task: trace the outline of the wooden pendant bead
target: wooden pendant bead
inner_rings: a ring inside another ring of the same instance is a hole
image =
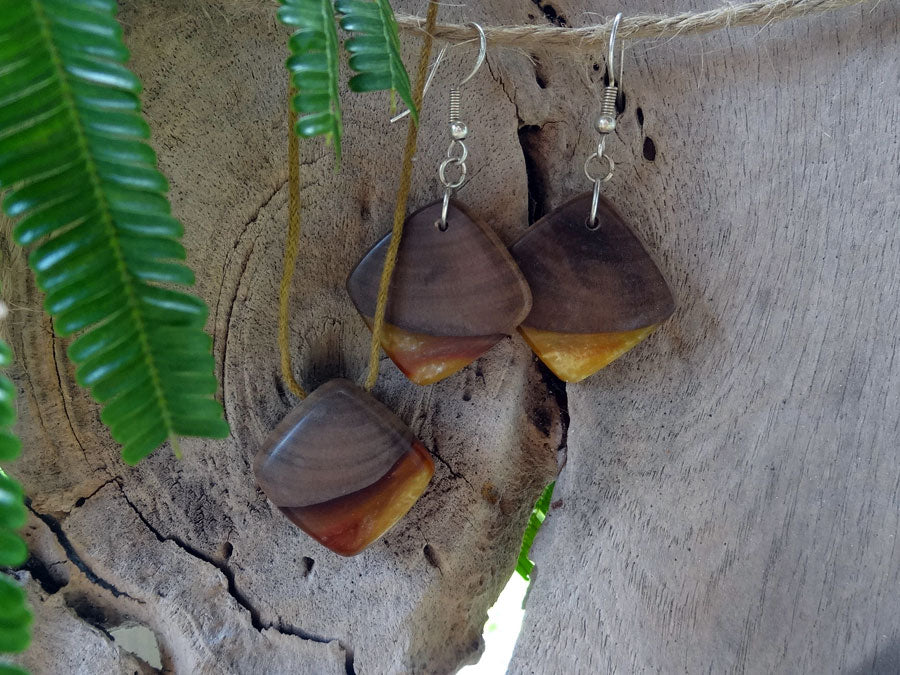
[[[306,533],[336,553],[346,556],[355,555],[379,538],[405,514],[425,490],[434,472],[433,462],[427,450],[391,411],[355,384],[343,379],[335,379],[320,387],[289,413],[273,431],[257,454],[254,463],[254,472],[258,483],[272,503]]]
[[[448,210],[448,228],[443,232],[436,226],[443,204],[435,202],[410,215],[406,222],[390,287],[382,347],[409,379],[418,384],[429,384],[445,378],[462,369],[516,329],[531,307],[531,295],[527,283],[507,250],[493,232],[467,212],[463,206],[451,199]],[[347,285],[353,303],[371,329],[373,322],[382,268],[391,237],[389,233],[371,249],[350,275]]]
[[[588,192],[574,198],[541,219],[510,249],[531,288],[533,297],[532,311],[519,327],[520,332],[538,356],[558,377],[568,382],[578,382],[604,367],[644,339],[675,311],[675,302],[667,283],[652,258],[612,204],[601,196],[598,208],[599,228],[592,230],[587,227],[593,193]]]

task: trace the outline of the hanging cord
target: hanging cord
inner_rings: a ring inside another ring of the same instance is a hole
[[[406,216],[406,209],[411,183],[413,158],[416,150],[418,127],[410,117],[394,216],[391,240],[387,251],[380,281],[373,326],[368,371],[364,386],[367,391],[371,391],[378,378],[381,347],[381,338],[384,326],[390,281],[394,270]],[[434,0],[430,0],[425,22],[423,42],[419,57],[414,95],[415,108],[421,111],[427,69],[431,54],[433,41],[432,33],[437,20],[438,3]]]
[[[729,4],[708,11],[663,15],[643,14],[623,18],[619,30],[619,39],[666,38],[705,34],[716,30],[746,26],[767,26],[781,21],[828,12],[861,4],[871,4],[874,0],[756,0],[739,4]],[[485,26],[484,31],[491,46],[516,48],[531,52],[549,50],[567,52],[573,54],[593,54],[607,45],[612,24],[611,20],[606,23],[584,27],[563,27],[540,25],[511,25]],[[396,19],[400,29],[417,33],[427,32],[439,40],[455,43],[477,40],[480,35],[470,25],[440,24],[431,29],[424,27],[421,17],[398,13]]]
[[[297,116],[290,102],[294,93],[291,85],[288,94],[288,130],[289,192],[288,227],[286,237],[282,276],[279,291],[279,312],[278,341],[280,352],[282,378],[292,393],[302,400],[308,395],[294,377],[291,359],[288,321],[290,293],[300,241],[300,197],[299,174],[299,142],[295,132]]]

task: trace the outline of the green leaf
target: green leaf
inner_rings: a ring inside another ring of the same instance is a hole
[[[26,595],[24,589],[6,574],[0,574],[0,652],[21,652],[28,648],[30,641],[30,626],[32,622],[32,616],[26,605]]]
[[[555,482],[546,487],[538,499],[535,505],[524,533],[516,568],[516,572],[520,574],[526,581],[530,580],[530,575],[535,565],[528,557],[535,537],[545,518],[549,509]]]
[[[342,115],[339,94],[339,47],[335,17],[330,0],[280,0],[282,4],[277,13],[278,18],[283,24],[296,29],[288,42],[291,54],[286,63],[296,93],[292,100],[293,109],[300,116],[294,130],[301,137],[323,136],[333,144],[337,162],[341,157]]]
[[[203,431],[216,438],[228,434],[220,405],[212,398],[217,387],[208,385],[214,369],[209,339],[202,330],[209,311],[202,300],[182,290],[194,282],[193,272],[181,262],[186,253],[179,240],[183,232],[165,195],[169,184],[156,167],[156,155],[146,142],[150,131],[140,112],[141,81],[125,66],[128,56],[113,0],[0,0],[0,189],[7,190],[2,204],[8,216],[21,218],[13,233],[18,244],[30,247],[29,260],[58,334],[81,333],[68,350],[76,366],[76,379],[106,406],[102,418],[122,445],[125,460],[134,462],[169,440]],[[14,422],[13,388],[0,379],[0,427]],[[0,458],[12,458],[20,447],[14,436],[1,432]],[[12,491],[7,496],[21,496],[0,480],[0,519],[6,513],[13,523],[18,512],[2,500],[4,486]],[[188,403],[171,382],[202,382],[188,392],[193,398]],[[125,405],[136,401],[136,392],[144,406]],[[0,362],[9,361],[0,349]]]
[[[394,92],[406,103],[414,120],[418,124],[418,111],[414,104],[409,77],[402,61],[397,23],[392,9],[388,0],[335,0],[335,9],[342,15],[341,28],[355,35],[345,42],[345,47],[351,55],[349,65],[357,74],[349,80],[350,90],[357,92],[367,92],[387,90]]]
[[[26,509],[24,503],[24,495],[21,485],[0,469],[0,567],[13,567],[23,564],[27,558],[27,547],[15,531],[26,523]],[[25,591],[7,575],[0,575],[0,652],[21,652],[30,644],[30,625],[32,618],[26,604]],[[15,417],[14,397],[16,392],[13,382],[0,374],[0,425],[7,426]],[[6,429],[0,429],[0,460],[14,460],[19,454],[22,442]],[[0,339],[0,366],[5,367],[12,362],[12,353],[8,345]],[[0,675],[4,672],[21,672],[14,669],[6,668],[0,663]]]

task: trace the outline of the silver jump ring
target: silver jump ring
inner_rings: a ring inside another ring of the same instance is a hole
[[[467,177],[467,166],[463,161],[457,158],[451,157],[446,159],[440,164],[439,171],[439,177],[441,182],[444,187],[450,190],[454,190],[460,188],[464,183]],[[459,168],[460,176],[454,181],[450,182],[446,176],[446,170],[451,164],[455,165]]]
[[[584,166],[584,172],[589,181],[596,183],[600,183],[609,181],[613,175],[615,166],[614,162],[609,155],[599,154],[595,152],[586,159]],[[591,162],[596,159],[599,162],[604,159],[607,163],[607,173],[601,177],[597,177],[591,173]]]
[[[468,150],[466,145],[460,140],[455,139],[451,141],[446,154],[447,159],[452,159],[456,160],[460,163],[466,162],[468,155]],[[455,147],[460,149],[459,155],[454,155]]]

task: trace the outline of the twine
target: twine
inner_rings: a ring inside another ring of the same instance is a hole
[[[288,150],[289,172],[288,179],[289,187],[288,228],[286,236],[282,276],[279,291],[278,341],[280,353],[282,378],[292,393],[302,400],[308,395],[294,377],[292,368],[288,324],[290,291],[299,249],[300,233],[299,143],[295,130],[297,116],[290,101],[294,93],[293,87],[289,85],[288,100],[288,127],[289,141]]]
[[[394,270],[406,216],[406,208],[411,185],[412,165],[417,143],[418,127],[410,115],[399,186],[393,221],[392,234],[381,275],[374,319],[367,377],[364,384],[366,391],[371,391],[377,381],[381,348],[381,339],[384,327],[390,281]],[[430,0],[425,21],[423,42],[419,56],[413,99],[416,109],[421,109],[427,70],[432,49],[434,29],[439,5],[435,0]]]
[[[763,26],[800,17],[818,14],[866,3],[873,0],[758,0],[758,1],[726,6],[704,12],[688,12],[672,15],[638,15],[622,18],[617,33],[619,39],[641,39],[699,35],[726,28],[749,26]],[[561,50],[572,54],[601,52],[606,49],[612,24],[612,19],[604,23],[580,28],[539,25],[504,25],[483,27],[488,42],[492,45],[520,49],[529,52],[545,50]],[[431,31],[419,16],[397,14],[396,19],[401,30],[419,33],[428,33],[435,39],[452,43],[478,41],[479,35],[474,27],[458,24],[438,24]]]

